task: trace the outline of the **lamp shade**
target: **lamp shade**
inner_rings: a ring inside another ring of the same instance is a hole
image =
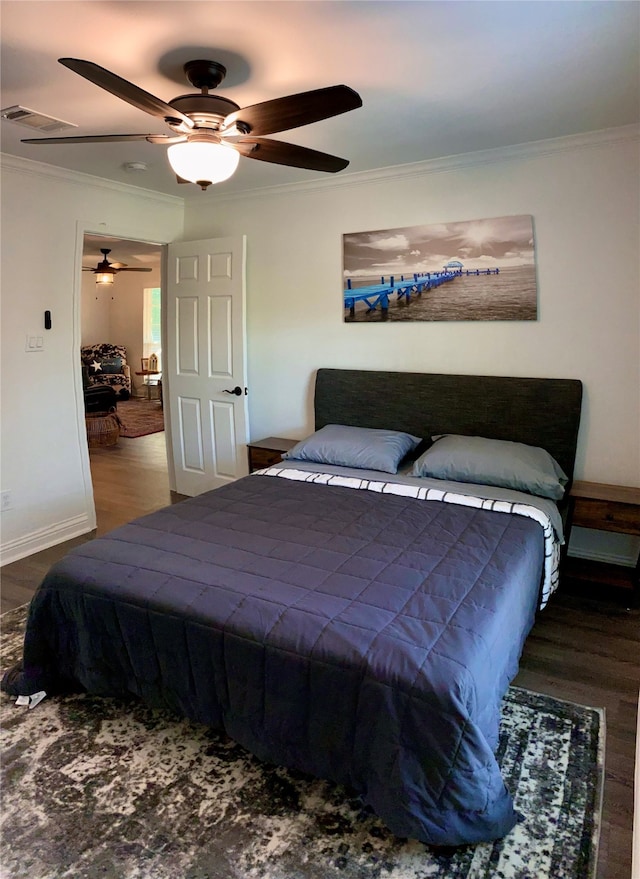
[[[190,142],[175,144],[168,148],[168,157],[170,165],[178,176],[191,182],[196,183],[204,188],[209,184],[221,182],[231,177],[238,165],[240,157],[240,153],[233,148],[224,144],[190,140]]]
[[[114,282],[114,272],[97,272],[96,275],[96,284],[101,285],[112,285]]]

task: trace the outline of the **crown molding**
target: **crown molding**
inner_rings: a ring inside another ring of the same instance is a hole
[[[243,190],[216,196],[216,203],[293,193],[347,188],[376,183],[409,179],[436,173],[448,172],[506,161],[519,161],[586,149],[607,148],[622,143],[640,140],[640,124],[634,124],[615,128],[491,149],[359,172],[343,174],[330,180],[317,180]],[[195,196],[189,195],[187,203]]]
[[[110,180],[32,160],[5,153],[0,153],[0,167],[10,171],[15,171],[33,176],[65,181],[71,184],[130,195],[172,205],[184,205],[184,199],[178,196],[174,196],[128,184]]]
[[[337,177],[235,191],[223,194],[214,193],[216,204],[246,199],[269,198],[275,195],[348,188],[390,181],[399,181],[437,173],[448,172],[506,161],[519,161],[587,149],[606,148],[622,143],[640,140],[640,124],[630,125],[491,149],[358,172],[344,173]],[[61,180],[82,186],[118,192],[172,205],[189,203],[201,194],[193,192],[182,197],[170,195],[115,181],[0,152],[0,167],[42,177]]]

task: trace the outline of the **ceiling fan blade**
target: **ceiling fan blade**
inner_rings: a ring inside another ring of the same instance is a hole
[[[150,272],[153,270],[149,267],[124,267],[126,268],[120,268],[116,269],[118,273],[124,271],[129,272]],[[114,268],[116,264],[112,264],[111,267]]]
[[[336,85],[259,103],[233,112],[226,116],[223,127],[225,131],[240,122],[249,127],[249,133],[256,135],[267,135],[313,123],[361,107],[363,102],[357,92],[344,85]]]
[[[244,138],[233,146],[247,157],[268,162],[318,171],[329,172],[337,172],[347,167],[350,162],[345,159],[297,145],[269,139],[268,138]]]
[[[116,142],[120,141],[147,140],[151,137],[161,137],[158,135],[132,134],[113,134],[111,135],[77,136],[25,139],[21,140],[22,143],[33,144],[54,144],[85,143]]]
[[[191,119],[165,102],[126,80],[98,65],[89,61],[71,58],[59,58],[59,63],[98,86],[139,109],[152,115],[167,120],[175,120],[183,123],[189,130],[195,125]]]
[[[109,263],[109,267],[112,268],[122,269],[127,267],[127,264],[122,263],[118,262],[112,262],[114,263]]]

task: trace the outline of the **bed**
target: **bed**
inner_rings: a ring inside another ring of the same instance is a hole
[[[517,819],[495,758],[502,698],[517,669],[523,645],[538,612],[556,587],[568,488],[573,474],[582,392],[580,381],[322,369],[315,376],[313,441],[332,429],[400,433],[416,440],[398,470],[303,459],[308,445],[283,463],[139,519],[73,550],[50,570],[30,604],[22,667],[5,676],[2,688],[17,695],[78,689],[109,696],[132,696],[223,730],[260,759],[346,785],[398,835],[437,845],[471,844],[503,837]],[[474,437],[546,450],[565,477],[563,497],[537,496],[530,491],[436,476],[414,469],[428,452],[450,437]]]

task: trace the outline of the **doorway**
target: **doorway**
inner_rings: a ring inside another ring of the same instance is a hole
[[[88,438],[90,472],[96,510],[97,532],[102,533],[170,503],[168,461],[163,419],[161,343],[155,353],[153,342],[157,339],[162,295],[148,293],[162,288],[163,245],[147,242],[86,233],[83,238],[82,279],[80,310],[81,345],[84,350],[83,384],[111,387],[117,391],[116,411],[123,425],[115,443],[105,446]],[[112,275],[113,283],[98,285],[96,267],[105,259],[119,270]],[[88,355],[96,346],[106,353],[106,362]],[[149,354],[155,354],[157,368],[149,370]],[[110,369],[122,374],[115,378]]]

